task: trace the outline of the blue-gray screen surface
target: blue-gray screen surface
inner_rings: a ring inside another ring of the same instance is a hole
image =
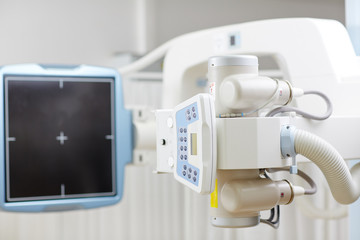
[[[49,199],[56,199],[80,197],[109,196],[115,194],[115,168],[113,112],[113,78],[70,78],[5,76],[5,83],[6,161],[7,201],[19,201]]]

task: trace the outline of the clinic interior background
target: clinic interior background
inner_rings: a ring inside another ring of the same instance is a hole
[[[345,24],[345,0],[212,0],[78,0],[0,0],[0,65],[19,63],[33,63],[87,64],[117,67],[131,60],[135,56],[140,56],[171,39],[185,33],[213,27],[263,19],[291,17],[310,17],[335,19]],[[210,226],[206,207],[202,208],[193,215],[167,216],[167,209],[174,207],[170,191],[186,191],[170,176],[153,176],[151,166],[134,167],[128,166],[126,172],[124,199],[117,205],[100,209],[62,213],[28,214],[8,213],[0,212],[0,239],[159,239],[256,239],[266,234],[268,239],[288,239],[293,229],[285,224],[278,231],[274,231],[266,226],[244,230],[216,229]],[[126,104],[131,105],[149,104],[155,106],[159,105],[158,92],[162,90],[158,81],[149,87],[146,82],[135,87],[125,88]],[[335,235],[331,236],[324,229],[332,226],[321,223],[322,229],[318,232],[312,227],[307,228],[309,233],[298,231],[295,239],[340,239],[347,230],[338,226]],[[208,197],[192,196],[193,207],[206,202]],[[185,225],[184,232],[179,230],[172,232],[172,228],[184,226],[185,217],[195,225]],[[147,95],[137,93],[147,88]]]

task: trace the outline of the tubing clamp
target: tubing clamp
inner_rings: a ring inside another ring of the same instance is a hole
[[[290,167],[290,173],[293,174],[297,174],[296,154],[295,147],[295,133],[296,127],[291,125],[285,125],[281,127],[280,139],[281,153],[284,158],[292,158],[292,164]]]

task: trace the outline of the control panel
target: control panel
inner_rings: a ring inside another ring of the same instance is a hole
[[[175,121],[174,128],[177,134],[174,134],[176,151],[173,151],[175,163],[174,175],[177,180],[191,188],[197,192],[205,194],[213,192],[216,169],[216,135],[215,120],[214,101],[212,96],[208,94],[199,94],[176,106],[174,110],[173,117]]]

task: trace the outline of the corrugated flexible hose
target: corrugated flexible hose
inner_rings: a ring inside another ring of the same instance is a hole
[[[351,204],[359,198],[360,194],[360,163],[359,163],[352,167],[351,172],[348,168],[344,160],[334,147],[319,137],[303,130],[295,129],[295,137],[294,141],[296,153],[302,155],[315,163],[323,173],[328,183],[333,196],[335,200],[342,204]]]

